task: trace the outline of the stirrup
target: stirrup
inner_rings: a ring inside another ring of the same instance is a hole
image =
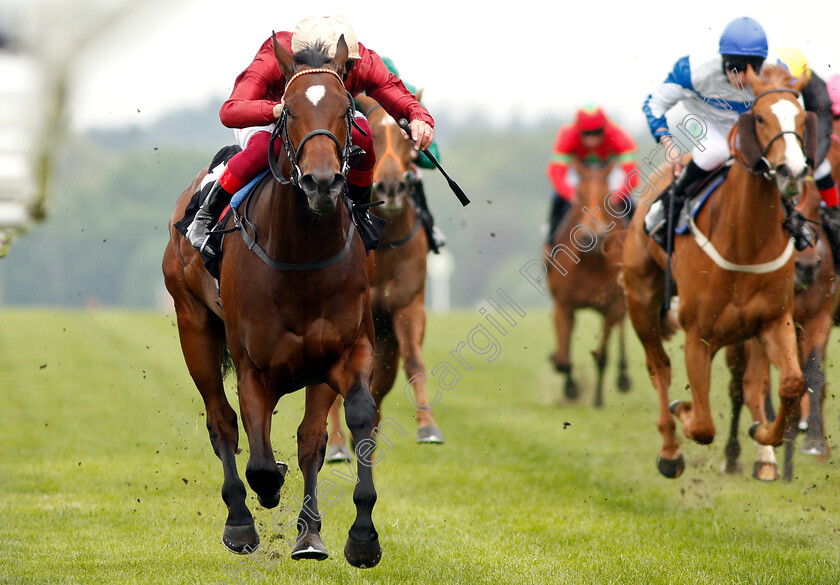
[[[207,258],[214,258],[217,256],[217,252],[210,243],[210,241],[212,234],[208,233],[201,244],[197,249],[201,255]]]

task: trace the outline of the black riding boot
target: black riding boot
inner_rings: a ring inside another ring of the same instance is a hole
[[[348,189],[348,195],[355,205],[360,205],[370,203],[372,190],[372,185],[363,186],[359,186],[348,183],[347,185]]]
[[[824,208],[822,214],[822,226],[824,230],[831,249],[832,258],[834,263],[834,269],[835,275],[840,275],[840,205],[828,208]]]
[[[446,239],[442,232],[434,226],[434,219],[428,207],[423,184],[420,179],[415,177],[409,181],[409,188],[412,199],[416,204],[416,209],[426,234],[429,245],[429,249],[436,254],[439,254],[439,249],[443,247],[446,243]]]
[[[571,203],[562,197],[556,194],[553,198],[549,221],[547,237],[547,242],[550,246],[553,242],[554,234],[571,207]]]
[[[216,243],[212,242],[210,231],[218,219],[218,215],[231,200],[232,195],[223,189],[218,181],[213,186],[204,201],[198,209],[194,218],[186,233],[187,240],[205,257],[212,258],[218,254],[218,250],[213,247]]]
[[[649,210],[644,223],[646,233],[659,245],[664,249],[666,248],[667,235],[669,231],[674,229],[681,210],[686,199],[692,195],[695,189],[712,171],[707,171],[701,168],[692,160],[687,164],[682,173],[670,187],[662,193],[658,201],[653,204]],[[667,213],[671,205],[671,216]],[[673,205],[669,202],[673,198]]]

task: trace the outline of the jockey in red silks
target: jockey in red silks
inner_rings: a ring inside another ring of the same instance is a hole
[[[605,165],[615,161],[621,167],[622,179],[629,176],[629,182],[622,181],[620,191],[628,206],[632,211],[632,200],[627,190],[632,190],[639,177],[631,174],[635,166],[635,142],[624,130],[608,119],[602,108],[589,104],[578,110],[574,123],[563,127],[558,131],[551,161],[548,166],[547,173],[554,189],[554,195],[549,222],[548,241],[551,242],[553,234],[571,207],[575,196],[575,188],[568,183],[566,176],[571,162],[576,159],[585,165],[597,164]]]
[[[287,80],[278,67],[273,47],[273,39],[269,38],[261,46],[252,62],[237,78],[230,97],[221,107],[220,118],[224,125],[234,129],[237,141],[243,150],[231,158],[222,174],[200,207],[186,234],[192,245],[207,257],[215,257],[219,251],[212,249],[208,233],[234,194],[268,166],[268,150],[270,134],[283,109],[282,100]],[[428,112],[390,71],[375,52],[358,43],[350,25],[342,15],[309,17],[299,22],[294,31],[275,33],[276,41],[288,51],[294,53],[320,42],[325,44],[331,56],[335,55],[339,38],[343,35],[349,50],[349,56],[344,83],[349,93],[354,96],[363,92],[377,100],[394,119],[405,118],[410,122],[411,138],[419,150],[428,148],[434,137],[434,120]],[[371,130],[365,118],[357,112],[355,121],[367,135],[352,126],[352,141],[366,152],[352,164],[347,176],[349,195],[357,203],[369,201],[375,160]]]

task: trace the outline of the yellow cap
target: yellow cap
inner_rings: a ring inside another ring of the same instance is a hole
[[[330,58],[335,56],[339,38],[343,35],[349,51],[348,58],[356,60],[360,59],[358,43],[352,28],[346,18],[341,15],[332,15],[328,16],[314,16],[303,19],[297,25],[293,32],[291,42],[292,53],[296,53],[309,45],[315,44],[320,41],[327,45]]]
[[[782,48],[775,51],[778,57],[778,64],[786,67],[793,77],[798,79],[804,72],[806,75],[806,79],[810,80],[810,70],[806,60],[802,53],[796,49],[790,48]]]

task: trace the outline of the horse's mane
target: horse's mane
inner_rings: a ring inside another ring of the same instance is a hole
[[[302,65],[306,65],[315,68],[321,67],[333,59],[329,55],[329,47],[324,41],[317,41],[306,45],[299,51],[294,54],[294,59],[297,64]]]
[[[762,82],[778,87],[790,87],[795,80],[788,70],[784,67],[772,64],[766,64],[761,67],[759,78]]]

